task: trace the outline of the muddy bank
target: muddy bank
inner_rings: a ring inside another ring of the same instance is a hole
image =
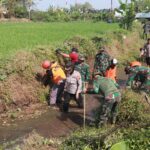
[[[42,111],[46,110],[46,112],[41,114],[36,118],[24,119],[22,118],[21,120],[17,119],[15,121],[11,122],[9,126],[0,125],[0,144],[3,144],[7,142],[13,141],[24,136],[28,134],[34,130],[39,134],[44,137],[60,137],[65,136],[75,129],[76,129],[83,126],[83,111],[82,109],[78,109],[74,103],[71,107],[70,112],[66,114],[61,112],[57,110],[52,109],[45,105],[41,110]],[[92,118],[92,113],[93,109],[94,109],[100,105],[99,100],[99,95],[86,95],[86,119],[87,117],[86,123],[90,122],[87,120]],[[122,68],[118,68],[118,81],[122,89],[124,87],[127,76],[124,73]]]
[[[75,104],[72,104],[70,109],[69,113],[66,114],[61,112],[58,110],[54,110],[50,108],[49,108],[47,112],[42,114],[42,115],[37,118],[25,120],[17,120],[9,126],[8,127],[0,126],[0,145],[6,145],[7,142],[8,146],[6,146],[6,148],[10,146],[11,141],[15,141],[17,145],[18,141],[19,143],[23,142],[21,138],[27,135],[33,131],[34,131],[43,137],[49,138],[52,137],[62,137],[67,135],[75,129],[76,129],[83,126],[83,109],[78,109]],[[97,96],[95,95],[86,95],[86,116],[87,118],[91,118],[92,113],[91,113],[93,109],[97,107],[99,105],[99,101]],[[88,121],[90,120],[86,120],[86,123],[90,122]],[[14,142],[13,146],[15,143],[15,142]]]

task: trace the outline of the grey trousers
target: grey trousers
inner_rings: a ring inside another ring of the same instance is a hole
[[[65,81],[63,81],[63,82],[58,85],[59,84],[54,84],[51,89],[50,94],[50,105],[57,104],[55,103],[60,103],[61,101],[62,96],[64,89]]]

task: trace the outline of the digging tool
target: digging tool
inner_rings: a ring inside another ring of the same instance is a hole
[[[86,94],[84,93],[83,97],[84,109],[84,114],[83,123],[83,127],[85,130],[85,126],[86,116]],[[84,87],[83,89],[85,89],[86,83],[84,82],[83,88]]]

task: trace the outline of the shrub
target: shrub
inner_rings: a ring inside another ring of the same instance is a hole
[[[28,17],[28,12],[26,7],[18,6],[16,7],[15,8],[14,12],[16,17],[19,18],[24,18]]]
[[[123,94],[121,104],[120,102],[120,107],[118,117],[119,122],[126,122],[133,123],[139,121],[141,121],[143,117],[144,113],[143,108],[144,110],[144,105],[142,103],[140,97],[141,99],[141,96],[130,90],[126,90]]]

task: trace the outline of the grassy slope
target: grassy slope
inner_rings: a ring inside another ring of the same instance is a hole
[[[73,22],[71,23],[4,23],[0,24],[0,58],[7,58],[11,55],[13,54],[17,51],[21,49],[30,50],[34,48],[35,46],[40,45],[47,45],[51,44],[55,45],[62,42],[67,39],[75,35],[80,35],[88,37],[99,34],[102,34],[106,32],[119,30],[119,28],[117,24],[109,24],[102,22],[98,23],[86,22]]]

